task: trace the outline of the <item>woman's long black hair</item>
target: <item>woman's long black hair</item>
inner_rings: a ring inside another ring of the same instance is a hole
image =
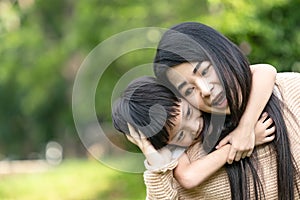
[[[215,114],[203,114],[210,115],[212,120],[211,124],[214,131],[219,136],[219,141],[237,127],[239,120],[244,112],[250,95],[252,77],[248,61],[238,47],[217,31],[205,25],[194,22],[186,22],[173,27],[164,34],[158,46],[154,62],[154,71],[159,80],[171,85],[166,76],[166,71],[171,67],[186,62],[197,62],[210,61],[213,65],[224,88],[231,114],[226,116],[215,116]],[[273,120],[276,127],[275,138],[269,145],[276,153],[277,169],[277,173],[278,199],[294,199],[294,193],[295,177],[299,173],[291,152],[287,127],[284,120],[282,111],[283,107],[279,99],[274,95],[272,95],[264,110],[266,111]],[[249,178],[252,178],[255,199],[264,199],[264,194],[263,187],[260,178],[257,173],[258,167],[263,167],[258,165],[256,151],[254,150],[252,156],[241,160],[230,165],[225,165],[230,182],[232,198],[237,200],[244,199],[250,199],[250,187]]]

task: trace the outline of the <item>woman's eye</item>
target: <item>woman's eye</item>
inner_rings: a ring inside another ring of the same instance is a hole
[[[193,86],[192,88],[188,88],[185,92],[184,95],[187,96],[188,96],[193,92],[194,88]]]
[[[205,67],[201,73],[202,76],[205,76],[208,72],[211,65],[207,66],[206,69]]]

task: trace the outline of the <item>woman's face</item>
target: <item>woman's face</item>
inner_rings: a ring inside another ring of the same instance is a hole
[[[167,72],[167,77],[169,80],[185,99],[191,104],[197,108],[205,112],[212,113],[225,114],[230,114],[230,110],[227,101],[224,89],[218,77],[214,68],[210,62],[206,61],[199,63],[201,62],[183,63],[170,68]]]
[[[187,147],[194,143],[200,134],[200,133],[203,128],[203,120],[201,111],[195,108],[191,105],[185,100],[181,99],[179,106],[180,113],[178,114],[173,122],[175,125],[172,129],[168,129],[168,131],[170,138],[168,143],[171,144],[184,147]]]

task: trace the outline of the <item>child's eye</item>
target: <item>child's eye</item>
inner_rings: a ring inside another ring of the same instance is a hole
[[[181,141],[183,139],[184,135],[183,131],[182,131],[178,134],[177,141]]]
[[[190,111],[190,107],[189,105],[187,111],[186,116],[189,117],[189,116],[191,112],[190,113],[191,109]]]
[[[188,96],[193,92],[194,88],[193,86],[192,88],[188,88],[185,92],[184,95],[187,96]]]

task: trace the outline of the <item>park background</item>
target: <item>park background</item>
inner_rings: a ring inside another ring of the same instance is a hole
[[[77,134],[72,115],[72,90],[76,73],[83,61],[96,46],[109,37],[127,30],[144,27],[156,27],[167,28],[175,24],[186,21],[196,21],[208,24],[224,34],[241,47],[252,63],[269,63],[276,67],[277,71],[300,71],[300,2],[296,0],[192,0],[185,1],[175,0],[148,1],[134,0],[17,0],[0,0],[0,167],[0,199],[79,199],[145,199],[145,190],[142,174],[127,173],[112,169],[108,166],[104,165],[88,153]],[[154,48],[145,51],[129,53],[117,59],[105,72],[99,82],[95,101],[98,123],[111,123],[111,99],[113,87],[123,74],[135,66],[151,62],[154,56]],[[54,155],[62,155],[52,161],[46,159],[50,143],[54,149]],[[113,139],[124,143],[135,151],[124,139]],[[111,135],[119,134],[111,128]]]

